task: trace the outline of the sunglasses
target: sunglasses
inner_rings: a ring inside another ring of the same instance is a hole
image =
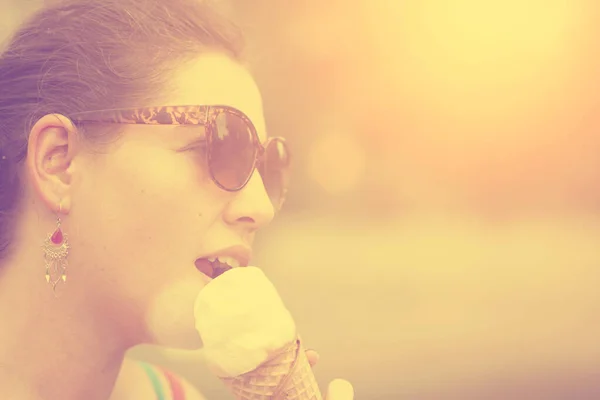
[[[219,105],[215,106],[169,106],[132,109],[116,109],[75,113],[70,116],[73,122],[162,125],[201,125],[205,127],[206,135],[206,152],[207,166],[212,180],[220,188],[226,191],[233,192],[242,190],[250,180],[255,170],[258,169],[267,193],[275,209],[280,210],[287,194],[289,179],[290,154],[284,139],[279,137],[269,138],[265,144],[261,144],[255,128],[250,119],[242,112],[232,107]]]

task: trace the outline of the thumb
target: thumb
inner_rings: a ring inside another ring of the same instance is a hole
[[[325,399],[328,400],[354,400],[354,390],[351,384],[347,381],[343,379],[335,379],[329,383]]]

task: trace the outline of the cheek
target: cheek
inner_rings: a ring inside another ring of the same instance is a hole
[[[219,193],[209,186],[198,183],[198,172],[191,159],[182,154],[170,153],[164,150],[151,150],[137,146],[135,150],[116,154],[107,159],[105,166],[83,190],[82,202],[81,235],[86,241],[86,256],[93,259],[103,271],[104,278],[118,283],[121,289],[136,297],[150,297],[160,288],[196,273],[193,263],[204,237],[210,233],[211,226],[219,219],[223,202],[218,199]]]
[[[130,157],[116,157],[105,177],[107,190],[112,198],[106,200],[107,211],[120,219],[125,230],[150,240],[177,237],[184,233],[195,223],[202,222],[197,219],[200,212],[205,215],[217,212],[219,200],[215,196],[215,192],[205,180],[199,178],[199,170],[190,159],[183,154],[170,153],[163,150],[137,150],[135,160]]]

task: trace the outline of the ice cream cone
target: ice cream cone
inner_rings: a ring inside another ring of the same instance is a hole
[[[298,337],[295,341],[269,360],[253,370],[239,376],[230,378],[220,378],[238,400],[323,400],[315,378],[305,353],[301,340]]]

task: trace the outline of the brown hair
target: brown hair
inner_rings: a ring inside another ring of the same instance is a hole
[[[76,112],[150,105],[166,94],[170,72],[182,63],[193,59],[204,51],[214,50],[223,52],[240,61],[243,43],[240,31],[212,5],[203,0],[63,0],[48,5],[30,17],[15,33],[0,56],[0,152],[6,159],[0,159],[0,259],[6,257],[15,227],[22,190],[21,165],[26,156],[28,135],[34,123],[45,114],[58,113],[67,116]],[[115,138],[119,134],[114,128],[86,129],[82,126],[81,130],[88,143],[99,145]]]

